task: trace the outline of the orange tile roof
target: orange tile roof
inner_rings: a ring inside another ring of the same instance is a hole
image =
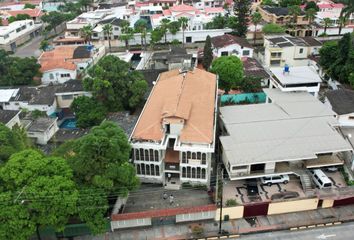
[[[162,125],[163,121],[170,122],[175,122],[176,118],[184,121],[184,126],[180,134],[180,141],[187,143],[212,143],[214,130],[214,112],[216,92],[216,75],[200,69],[195,69],[186,73],[184,79],[182,74],[176,69],[160,74],[159,79],[154,87],[137,124],[132,136],[132,140],[148,140],[159,141],[163,140],[164,134]]]
[[[169,8],[172,11],[179,12],[190,11],[194,11],[198,10],[194,7],[189,5],[183,4],[179,4],[181,5],[176,5]]]
[[[43,72],[61,68],[64,69],[71,70],[75,70],[76,66],[73,60],[72,61],[74,50],[78,47],[76,46],[57,46],[54,50],[48,51],[43,53],[38,60],[41,65],[41,67],[40,71]]]
[[[19,14],[26,14],[30,16],[31,17],[38,17],[42,15],[42,13],[41,9],[35,8],[34,9],[30,9],[16,10],[11,10],[7,11],[7,13],[14,17],[18,15]]]

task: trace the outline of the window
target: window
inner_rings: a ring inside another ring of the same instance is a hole
[[[196,169],[194,168],[192,168],[192,178],[196,178]]]
[[[197,152],[197,159],[201,160],[199,159],[201,159],[201,153],[199,152]]]
[[[149,157],[150,161],[154,161],[154,156],[153,153],[155,152],[151,149],[149,149]]]
[[[201,169],[199,166],[197,169],[197,176],[195,177],[200,178],[201,178]]]
[[[149,152],[146,148],[144,151],[144,157],[145,161],[149,161]]]
[[[196,153],[193,152],[192,155],[192,159],[196,159]]]
[[[155,165],[155,172],[156,176],[160,176],[159,170],[159,166],[157,165]]]
[[[53,80],[54,78],[54,76],[51,72],[49,75],[50,80]]]
[[[182,163],[187,163],[186,154],[186,152],[182,152]]]
[[[354,120],[354,116],[349,116],[348,119],[350,120]]]
[[[67,73],[59,75],[63,78],[67,78],[71,76],[70,75],[69,73]]]
[[[206,178],[206,169],[203,168],[202,170],[202,174],[201,178],[204,179]]]
[[[187,167],[187,178],[191,178],[191,167]]]
[[[135,160],[140,160],[140,158],[139,149],[135,149]]]
[[[141,164],[141,174],[144,175],[145,175],[145,164]]]
[[[186,37],[186,41],[187,43],[191,43],[192,41],[192,37]]]
[[[151,164],[150,167],[151,171],[151,175],[154,176],[155,174],[155,169],[153,164]]]
[[[114,39],[117,40],[118,40],[119,36],[118,35],[114,35]]]
[[[250,52],[249,50],[243,50],[243,56],[249,56]]]
[[[236,171],[237,170],[247,170],[247,166],[234,166],[233,165],[232,170]]]
[[[187,152],[187,159],[191,159],[191,152]]]
[[[202,164],[205,165],[206,163],[206,153],[202,153]]]
[[[228,52],[227,51],[223,51],[222,53],[221,51],[221,56],[228,56]]]
[[[159,152],[156,150],[154,150],[154,159],[157,163],[159,160]]]
[[[73,95],[62,95],[62,99],[65,100],[69,100],[73,99]]]
[[[137,174],[140,175],[141,173],[141,171],[140,164],[137,164]]]
[[[142,149],[140,149],[140,160],[143,161],[144,161],[144,150]]]
[[[299,51],[300,54],[304,53],[303,52],[303,48],[300,48]]]
[[[186,178],[186,167],[183,167],[182,170],[182,177],[185,178]]]
[[[146,167],[146,175],[150,175],[150,165],[147,164]]]

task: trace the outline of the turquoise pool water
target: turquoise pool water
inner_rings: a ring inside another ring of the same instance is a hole
[[[77,128],[76,126],[76,122],[77,122],[75,118],[72,118],[64,120],[62,124],[61,123],[60,128],[73,129]]]

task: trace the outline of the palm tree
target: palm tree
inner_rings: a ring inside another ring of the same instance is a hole
[[[324,20],[324,33],[325,35],[328,27],[331,23],[331,19],[329,18],[324,18],[323,22]]]
[[[338,20],[339,22],[339,30],[338,35],[342,35],[341,34],[342,29],[345,24],[347,20],[345,16],[343,15],[344,16],[339,16]]]
[[[293,24],[296,25],[297,21],[297,17],[301,14],[301,10],[299,6],[295,5],[294,6],[290,6],[288,7],[289,15],[292,15],[293,19]]]
[[[254,36],[254,46],[256,43],[256,39],[257,25],[261,22],[262,18],[261,14],[259,12],[255,12],[251,17],[251,20],[255,27]]]
[[[341,0],[340,2],[344,4],[344,6],[341,11],[339,19],[339,24],[340,22],[339,29],[339,35],[341,34],[342,28],[346,21],[346,20],[350,18],[351,14],[353,14],[354,12],[354,1],[352,0]]]
[[[113,31],[113,27],[112,24],[105,24],[102,29],[103,29],[104,35],[107,36],[108,41],[109,45],[109,52],[111,52],[111,36]]]
[[[180,26],[181,27],[179,22],[177,21],[173,21],[169,23],[168,29],[170,33],[174,36],[176,35],[176,33],[180,30]]]
[[[141,35],[141,47],[145,49],[146,51],[146,40],[147,28],[147,24],[146,20],[142,19],[139,19],[135,24],[135,31],[140,33]]]
[[[316,16],[317,11],[315,10],[317,9],[311,8],[309,9],[307,9],[305,13],[307,18],[309,19],[309,23],[311,24]]]
[[[165,41],[165,45],[167,42],[167,34],[169,27],[169,25],[171,21],[169,19],[165,18],[164,17],[161,21],[161,29],[164,34]]]
[[[182,42],[183,44],[183,48],[185,43],[184,33],[187,27],[188,27],[188,23],[189,19],[185,17],[182,17],[178,19],[178,23],[179,22],[182,29],[183,42]]]
[[[93,29],[91,25],[87,25],[83,27],[82,27],[80,31],[81,31],[81,34],[87,43],[88,42],[90,44],[91,44],[91,40],[93,32]]]

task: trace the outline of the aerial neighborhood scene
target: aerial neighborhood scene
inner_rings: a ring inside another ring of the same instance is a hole
[[[0,0],[0,240],[182,240],[186,239],[305,240],[352,240],[354,235],[354,0],[62,0]]]

